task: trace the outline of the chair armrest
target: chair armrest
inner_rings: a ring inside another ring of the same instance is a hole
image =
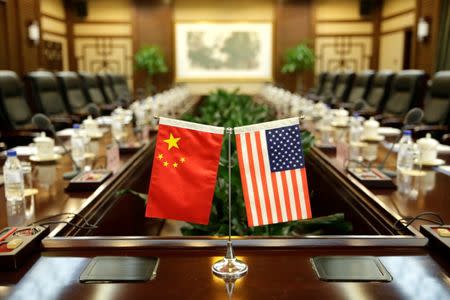
[[[439,139],[443,137],[443,135],[448,134],[449,132],[449,127],[445,125],[420,125],[413,128],[413,134],[415,139],[417,139],[423,137],[428,133],[432,133],[430,134],[435,138]]]
[[[11,148],[20,145],[27,145],[33,142],[33,139],[39,135],[39,131],[37,130],[2,130],[0,134],[0,140],[6,144],[7,148]]]
[[[381,122],[380,120],[381,125],[390,127],[401,128],[403,125],[403,119],[398,117],[392,116],[384,116],[383,118],[382,116]]]

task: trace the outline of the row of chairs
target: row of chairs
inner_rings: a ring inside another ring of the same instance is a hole
[[[117,74],[94,74],[83,72],[60,72],[54,73],[46,71],[37,71],[28,73],[22,82],[15,72],[9,71],[0,71],[0,119],[2,131],[7,130],[23,130],[34,128],[31,122],[32,116],[36,113],[43,113],[55,122],[55,127],[62,128],[70,126],[73,121],[78,121],[88,113],[87,108],[90,103],[95,103],[104,112],[110,111],[118,105],[127,104],[130,100],[130,93],[125,76]]]
[[[428,75],[422,70],[404,70],[397,73],[390,71],[375,72],[370,70],[356,74],[352,72],[340,73],[331,73],[323,72],[319,74],[316,86],[309,91],[306,97],[338,107],[352,108],[360,101],[364,102],[364,112],[370,115],[378,115],[390,120],[403,118],[412,107],[419,107],[424,109],[423,123],[429,125],[449,125],[450,117],[450,71],[438,71],[427,83]]]
[[[28,73],[22,81],[14,72],[0,69],[0,141],[9,147],[30,143],[38,131],[32,123],[32,116],[37,113],[43,113],[51,120],[57,130],[69,127],[74,123],[78,123],[89,114],[89,107],[94,103],[99,108],[101,113],[109,113],[118,106],[127,106],[131,100],[131,95],[125,75],[115,74],[94,74],[83,72],[60,72],[54,73],[46,71],[37,71]]]

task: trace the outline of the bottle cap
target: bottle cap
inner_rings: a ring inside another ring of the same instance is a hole
[[[80,124],[73,124],[73,128],[75,129],[79,129],[80,128]]]
[[[17,156],[17,152],[14,150],[8,150],[7,153],[7,157],[15,157]]]
[[[412,131],[410,130],[404,130],[403,133],[405,135],[407,135],[411,136],[412,135]]]

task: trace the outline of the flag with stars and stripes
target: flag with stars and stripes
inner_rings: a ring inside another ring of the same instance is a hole
[[[236,140],[241,179],[243,187],[248,221],[249,226],[257,226],[311,218],[311,213],[303,150],[302,149],[301,134],[299,126],[299,117],[234,128]]]
[[[146,210],[146,217],[163,218],[179,220],[200,224],[208,224],[214,192],[223,138],[224,128],[160,117],[159,126],[156,142]]]

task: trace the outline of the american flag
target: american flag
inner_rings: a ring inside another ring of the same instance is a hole
[[[298,117],[282,120],[234,128],[236,139],[240,171],[249,226],[257,226],[297,220],[311,218],[311,213],[303,150],[302,151],[301,136]]]

